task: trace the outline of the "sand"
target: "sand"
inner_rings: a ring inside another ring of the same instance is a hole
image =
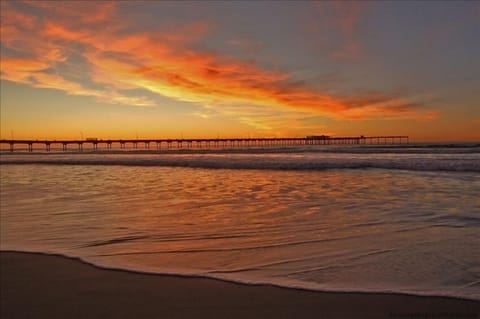
[[[26,253],[0,252],[1,269],[1,306],[0,319],[19,318],[297,318],[425,318],[434,319],[457,318],[480,318],[480,301],[435,297],[422,297],[396,294],[342,293],[327,293],[274,287],[265,285],[257,286],[244,285],[209,279],[174,276],[140,274],[124,271],[101,269],[75,259],[60,256]]]

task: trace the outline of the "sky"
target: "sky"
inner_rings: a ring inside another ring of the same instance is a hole
[[[335,136],[408,135],[415,141],[480,141],[480,2],[474,1],[209,1],[116,1],[2,1],[0,21],[0,90],[1,139],[21,139],[134,138],[296,137],[320,134]]]

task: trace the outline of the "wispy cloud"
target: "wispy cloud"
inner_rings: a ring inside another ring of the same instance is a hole
[[[358,39],[359,29],[369,6],[368,2],[360,1],[312,1],[313,10],[316,14],[316,20],[312,21],[311,28],[324,39],[328,40],[333,48],[331,55],[336,58],[349,60],[357,58],[364,54],[364,48],[362,44]],[[335,34],[335,37],[328,39],[327,34]]]
[[[226,41],[227,44],[232,47],[243,51],[250,55],[252,55],[258,53],[263,47],[262,43],[253,39],[252,38],[245,35],[243,36],[237,36],[230,39]]]
[[[144,106],[156,104],[153,100],[144,96],[131,96],[124,94],[123,90],[144,89],[173,99],[192,102],[204,107],[215,105],[217,112],[236,116],[239,120],[257,128],[268,129],[274,114],[315,113],[338,118],[358,119],[381,116],[394,117],[423,118],[427,116],[420,103],[399,96],[386,94],[371,94],[355,96],[340,96],[312,89],[305,83],[294,81],[290,73],[285,70],[264,68],[253,62],[238,59],[216,53],[201,51],[190,46],[190,42],[201,40],[208,35],[211,25],[208,21],[196,21],[163,30],[130,31],[128,18],[119,14],[113,2],[92,2],[87,5],[83,2],[70,2],[60,6],[51,2],[32,1],[19,3],[2,3],[1,45],[11,51],[2,54],[1,78],[7,80],[23,83],[35,87],[52,88],[62,90],[70,94],[90,96],[113,103]],[[67,79],[64,61],[70,61],[73,54],[81,55],[88,64],[84,71],[84,80]],[[339,25],[350,42],[353,38],[353,34],[361,9],[348,9],[345,14],[340,15]],[[261,115],[261,110],[268,110],[268,115]],[[230,45],[244,45],[233,41]]]

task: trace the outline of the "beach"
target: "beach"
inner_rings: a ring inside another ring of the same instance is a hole
[[[301,318],[480,319],[480,130],[479,57],[480,1],[104,1],[0,0],[0,319],[31,318],[161,318]]]
[[[480,302],[453,298],[413,296],[398,294],[340,293],[324,293],[262,285],[254,286],[232,283],[211,279],[145,274],[124,271],[101,269],[75,259],[52,255],[12,252],[1,252],[1,319],[18,318],[478,318],[480,313]]]
[[[16,154],[1,157],[0,202],[1,318],[425,318],[478,318],[480,314],[479,249],[479,147],[421,146],[408,148],[332,148],[327,151],[287,150],[275,153],[167,154]]]

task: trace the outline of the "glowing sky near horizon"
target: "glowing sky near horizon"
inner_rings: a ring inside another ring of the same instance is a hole
[[[102,138],[163,137],[303,136],[315,134],[350,135],[405,134],[416,140],[480,140],[480,3],[473,1],[432,2],[301,1],[189,2],[147,1],[143,2],[71,1],[1,1],[1,138],[78,138],[82,135]]]

